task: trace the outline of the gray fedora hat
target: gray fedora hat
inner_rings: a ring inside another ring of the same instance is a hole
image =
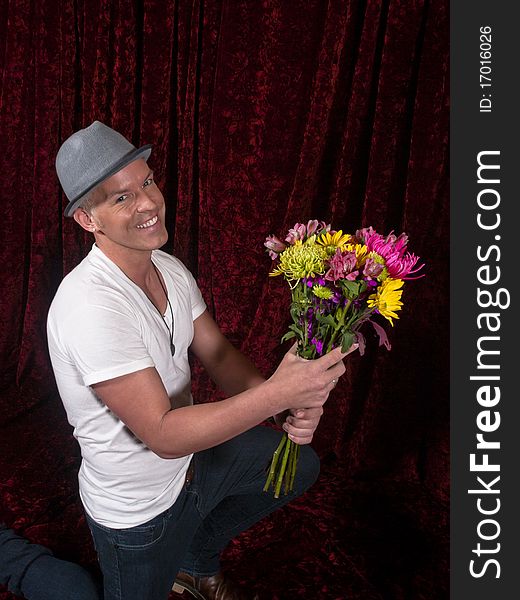
[[[88,193],[95,187],[133,161],[142,158],[146,161],[151,153],[152,145],[145,145],[138,149],[118,132],[98,121],[94,121],[91,125],[76,132],[63,142],[56,157],[56,169],[59,180],[69,202],[64,212],[65,216],[70,217]]]

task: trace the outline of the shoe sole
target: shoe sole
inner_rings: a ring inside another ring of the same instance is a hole
[[[183,582],[178,581],[176,580],[173,585],[172,590],[174,592],[182,595],[186,590],[190,594],[197,600],[207,600],[205,596],[203,595],[197,590],[188,584]]]

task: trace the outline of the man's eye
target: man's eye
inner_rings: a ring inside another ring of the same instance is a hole
[[[128,195],[124,194],[126,195],[121,195],[120,197],[116,198],[116,203],[124,202],[128,196]]]
[[[146,187],[152,184],[153,182],[153,178],[149,178],[144,182],[143,187]]]

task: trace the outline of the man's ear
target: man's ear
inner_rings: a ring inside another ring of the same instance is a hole
[[[91,214],[90,214],[82,208],[77,208],[73,214],[74,220],[84,229],[89,232],[93,233],[97,230],[96,224]]]

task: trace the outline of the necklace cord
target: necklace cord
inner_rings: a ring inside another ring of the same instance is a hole
[[[157,309],[168,331],[170,340],[170,348],[172,356],[175,354],[175,346],[173,341],[174,325],[174,320],[172,307],[169,298],[167,290],[165,286],[162,281],[160,274],[156,266],[152,260],[152,264],[156,274],[161,287],[162,288],[166,298],[170,313],[172,326],[170,330],[164,316],[158,307],[152,302],[153,306]]]

